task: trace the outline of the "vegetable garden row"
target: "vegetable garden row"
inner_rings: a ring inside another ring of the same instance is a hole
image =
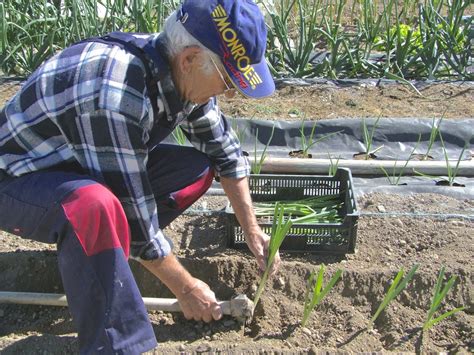
[[[266,16],[268,27],[267,59],[276,77],[378,78],[382,77],[404,81],[410,79],[450,79],[473,80],[471,40],[473,36],[472,19],[469,0],[425,0],[420,2],[405,0],[256,0]],[[7,75],[27,75],[58,50],[84,38],[100,35],[113,31],[144,32],[153,33],[159,31],[165,18],[180,2],[176,0],[54,0],[50,1],[7,0],[0,2],[0,68]]]

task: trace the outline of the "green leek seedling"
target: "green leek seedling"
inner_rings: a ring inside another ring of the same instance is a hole
[[[452,310],[444,313],[440,316],[433,319],[434,314],[439,308],[448,291],[450,290],[456,280],[456,276],[452,276],[442,288],[442,284],[444,276],[445,266],[441,269],[435,286],[433,298],[427,317],[423,325],[423,331],[429,330],[433,326],[437,323],[455,313],[465,309],[465,307],[459,307]]]
[[[302,121],[302,124],[299,131],[300,132],[301,144],[301,149],[303,157],[304,158],[310,157],[309,156],[309,149],[319,142],[332,136],[338,133],[342,132],[342,130],[340,131],[330,133],[319,138],[315,140],[314,141],[314,136],[317,122],[314,122],[308,138],[306,138],[304,126],[306,121]]]
[[[330,161],[330,164],[328,174],[330,176],[335,176],[336,173],[339,166],[339,163],[340,157],[339,155],[335,161],[333,161],[333,159],[328,152],[328,157]]]
[[[321,301],[332,288],[338,280],[342,274],[342,270],[338,269],[332,277],[327,285],[321,290],[323,285],[324,269],[324,263],[320,267],[317,277],[315,270],[311,273],[307,283],[307,287],[305,296],[303,318],[301,322],[301,326],[304,327],[306,324],[313,309],[320,304]]]
[[[428,145],[427,150],[423,157],[423,160],[427,160],[429,156],[429,154],[433,146],[433,145],[437,138],[440,134],[440,126],[445,115],[447,110],[445,110],[441,118],[439,119],[437,123],[436,122],[434,118],[433,118]]]
[[[271,237],[268,250],[268,255],[265,269],[263,274],[260,280],[258,288],[255,296],[253,302],[255,307],[256,307],[264,288],[274,261],[275,256],[292,225],[293,221],[288,217],[284,222],[284,208],[277,202],[275,206],[271,233]]]
[[[455,182],[455,179],[458,173],[460,163],[463,157],[463,155],[466,149],[467,145],[465,145],[461,151],[456,163],[454,169],[451,167],[443,138],[441,134],[441,132],[439,132],[439,138],[440,138],[446,164],[447,173],[448,177],[448,182],[449,186],[453,186]]]
[[[178,145],[185,145],[186,143],[186,137],[181,127],[178,126],[173,130],[172,135],[174,139]]]
[[[382,302],[379,306],[376,312],[369,322],[367,329],[371,329],[375,321],[380,314],[388,305],[392,300],[396,298],[401,291],[405,288],[408,283],[413,277],[419,265],[415,264],[403,280],[404,271],[403,267],[402,267],[393,281],[393,282],[386,294]]]
[[[299,223],[320,223],[324,222],[331,223],[336,223],[341,222],[341,218],[338,213],[338,211],[341,207],[340,197],[337,195],[329,195],[325,196],[318,196],[292,201],[277,201],[283,209],[285,216],[292,216],[305,217],[304,219],[300,218],[298,219]],[[267,201],[269,202],[254,202],[254,209],[256,216],[270,216],[274,214],[275,206],[277,202]]]
[[[257,155],[257,149],[258,133],[258,129],[257,127],[256,133],[254,151],[254,160],[251,164],[251,170],[253,174],[260,174],[263,164],[266,158],[266,152],[269,145],[273,137],[275,126],[276,125],[273,125],[270,137],[265,146],[263,151],[260,156],[259,158]]]
[[[244,143],[247,129],[247,127],[240,129],[236,118],[233,118],[231,124],[232,130],[239,141],[242,145]],[[254,118],[252,117],[249,119],[251,120]]]
[[[365,160],[369,159],[371,154],[374,154],[379,150],[383,148],[383,145],[373,150],[372,149],[373,142],[373,138],[375,131],[378,126],[378,125],[380,118],[379,116],[375,121],[373,126],[371,130],[368,129],[365,119],[362,119],[362,125],[363,137],[365,148]]]
[[[420,142],[421,138],[421,133],[415,146],[410,154],[408,159],[406,160],[404,165],[399,170],[397,175],[397,161],[395,161],[392,172],[392,175],[389,174],[386,169],[382,166],[380,166],[380,168],[386,176],[390,184],[398,186],[398,185],[403,174],[407,166],[418,146]]]

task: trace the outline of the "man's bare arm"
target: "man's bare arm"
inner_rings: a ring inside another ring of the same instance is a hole
[[[221,177],[221,184],[232,205],[234,211],[239,222],[242,227],[248,247],[255,256],[258,264],[262,271],[264,270],[266,265],[267,252],[269,241],[269,236],[262,231],[257,222],[255,215],[249,190],[247,177],[238,179]],[[278,252],[275,257],[272,269],[272,274],[275,274],[281,261]]]
[[[165,258],[148,261],[142,260],[141,264],[157,277],[171,290],[178,300],[182,310],[186,319],[202,320],[206,322],[213,320],[219,320],[222,316],[222,312],[220,307],[217,303],[214,292],[210,289],[208,285],[202,281],[193,277],[179,262],[172,253]]]

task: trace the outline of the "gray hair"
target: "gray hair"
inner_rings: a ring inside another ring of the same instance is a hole
[[[202,44],[184,28],[181,22],[177,20],[178,10],[175,10],[165,21],[163,28],[163,33],[166,39],[168,54],[169,52],[170,57],[174,57],[187,47],[193,46],[197,46],[203,50],[210,57],[217,63],[221,63],[220,57]],[[206,74],[210,74],[215,69],[210,58],[203,64],[202,69]]]

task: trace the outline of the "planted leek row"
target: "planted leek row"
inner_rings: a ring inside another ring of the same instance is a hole
[[[268,42],[266,56],[275,77],[320,77],[341,78],[382,77],[396,79],[410,85],[409,79],[457,79],[472,80],[472,56],[470,42],[470,30],[473,20],[469,13],[471,0],[429,0],[418,2],[387,0],[382,3],[371,0],[353,1],[350,10],[346,8],[347,0],[326,1],[320,0],[275,0],[270,2],[259,0],[267,17],[268,31]],[[113,0],[39,1],[17,0],[3,0],[0,5],[0,66],[4,73],[25,75],[34,71],[44,58],[80,39],[119,30],[129,32],[155,32],[160,30],[165,17],[179,5],[177,0],[135,0],[131,1]]]

